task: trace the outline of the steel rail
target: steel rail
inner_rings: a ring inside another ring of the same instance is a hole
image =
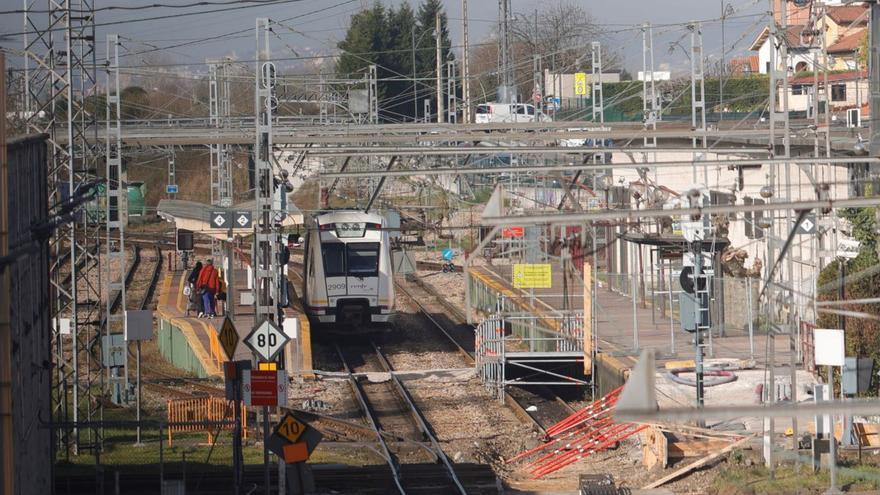
[[[407,494],[402,485],[399,467],[387,444],[377,423],[373,413],[366,401],[365,394],[358,380],[354,377],[352,369],[346,360],[342,351],[337,343],[335,347],[341,361],[345,370],[348,374],[348,381],[361,408],[369,422],[383,451],[385,459],[389,466],[396,486],[401,494]]]
[[[412,301],[418,307],[420,312],[438,329],[442,332],[455,347],[457,351],[462,355],[474,366],[475,362],[473,354],[463,348],[459,342],[430,314],[422,303],[407,289],[401,284],[395,280],[396,287]],[[504,402],[521,422],[529,424],[537,430],[542,435],[546,436],[546,428],[531,414],[506,390],[504,392]],[[553,393],[555,397],[555,402],[561,405],[570,413],[574,412],[573,408]],[[422,286],[423,290],[436,299],[442,306],[444,301],[439,298],[428,289]]]
[[[150,282],[139,307],[140,310],[145,310],[152,299],[157,286],[163,263],[161,249],[159,246],[155,246],[156,256],[156,265],[151,275]]]
[[[475,364],[474,356],[463,347],[427,310],[423,304],[416,298],[412,294],[412,293],[396,280],[394,282],[396,287],[411,300],[421,313],[425,317],[452,343],[458,353],[465,357],[466,360],[471,364]]]
[[[688,167],[695,165],[713,167],[728,167],[770,165],[776,166],[789,165],[834,164],[880,164],[880,158],[868,157],[848,157],[846,158],[817,158],[763,159],[700,160],[686,160],[634,163],[557,165],[549,166],[522,166],[442,168],[433,168],[421,169],[330,172],[319,173],[320,178],[350,178],[404,176],[466,175],[513,173],[530,173],[572,171],[644,168],[653,169],[661,168]],[[429,154],[430,148],[426,148],[425,154]]]
[[[416,405],[408,391],[399,378],[392,372],[394,371],[390,363],[379,347],[375,343],[370,342],[374,349],[384,370],[389,373],[391,380],[400,396],[404,399],[419,428],[423,434],[429,441],[435,450],[436,455],[444,465],[451,480],[462,495],[468,494],[458,477],[452,464],[443,451],[435,435],[434,435],[422,413]]]
[[[533,225],[542,225],[547,224],[558,225],[586,223],[605,220],[624,220],[635,221],[641,219],[667,217],[676,215],[697,217],[703,215],[793,210],[836,209],[877,206],[880,202],[880,197],[861,198],[770,203],[757,205],[713,205],[704,207],[671,209],[642,209],[597,210],[588,212],[545,215],[519,215],[503,217],[484,217],[481,222],[482,226]]]

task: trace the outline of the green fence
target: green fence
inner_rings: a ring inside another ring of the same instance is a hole
[[[201,362],[197,357],[191,348],[188,340],[180,328],[167,319],[159,319],[158,344],[161,355],[176,367],[190,372],[201,378],[206,378],[208,375]]]

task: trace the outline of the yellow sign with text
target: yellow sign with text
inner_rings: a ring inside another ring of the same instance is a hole
[[[588,92],[587,77],[586,73],[582,72],[577,72],[579,73],[575,73],[574,85],[574,89],[575,95],[581,96],[585,96]]]
[[[288,413],[281,420],[276,427],[276,433],[286,439],[291,443],[295,443],[306,429],[306,425],[295,418],[292,414]]]
[[[550,264],[513,264],[513,284],[514,288],[526,289],[539,288],[552,288],[552,270]]]

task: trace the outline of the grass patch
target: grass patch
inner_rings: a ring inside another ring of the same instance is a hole
[[[770,479],[768,470],[762,465],[747,466],[736,464],[729,464],[719,473],[714,482],[712,492],[724,495],[781,494],[823,494],[829,486],[830,476],[827,470],[822,470],[817,473],[803,463],[796,472],[794,465],[782,465],[777,467],[774,479]],[[843,460],[840,466],[838,479],[841,490],[853,492],[880,490],[880,467],[866,464],[858,465]]]

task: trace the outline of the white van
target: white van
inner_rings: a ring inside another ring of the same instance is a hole
[[[551,120],[546,114],[538,114],[534,105],[523,103],[486,103],[477,105],[476,110],[475,122],[479,124],[482,123],[504,123],[527,122],[547,122]]]

